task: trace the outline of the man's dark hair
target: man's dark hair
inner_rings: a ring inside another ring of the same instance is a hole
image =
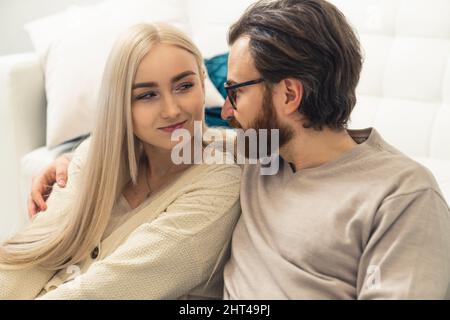
[[[249,36],[250,52],[256,68],[267,82],[274,84],[286,78],[296,78],[302,82],[304,89],[304,94],[298,111],[305,116],[307,121],[303,127],[321,130],[324,126],[337,130],[346,129],[350,115],[356,103],[355,89],[358,83],[362,66],[362,59],[359,40],[344,16],[335,6],[324,0],[287,0],[269,1],[263,0],[256,3],[250,7],[236,23],[231,26],[228,39],[230,46],[241,36]]]

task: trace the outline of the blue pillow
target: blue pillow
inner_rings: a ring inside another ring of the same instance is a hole
[[[205,63],[209,77],[214,85],[223,97],[226,98],[226,92],[224,88],[224,84],[227,80],[227,73],[228,53],[215,56],[209,59],[205,59]]]
[[[223,97],[226,98],[226,92],[224,88],[224,84],[227,79],[227,73],[228,53],[215,56],[209,59],[205,59],[205,65],[207,69],[208,75],[214,85]],[[221,105],[213,108],[207,108],[205,111],[205,118],[206,124],[210,127],[214,127],[218,126],[223,127],[230,127],[227,121],[221,119]]]

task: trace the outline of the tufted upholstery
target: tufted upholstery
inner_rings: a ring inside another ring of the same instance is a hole
[[[352,117],[352,126],[375,126],[393,144],[409,155],[415,157],[429,157],[450,160],[450,85],[450,0],[401,0],[363,1],[333,0],[335,4],[341,8],[358,31],[364,51],[365,61],[360,83],[358,87],[358,103]]]

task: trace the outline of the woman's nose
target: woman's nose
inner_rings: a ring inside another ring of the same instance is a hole
[[[228,120],[234,117],[234,111],[228,97],[227,97],[222,108],[221,112],[221,116],[223,120]]]
[[[173,97],[167,96],[166,97],[163,103],[164,103],[162,115],[164,116],[162,117],[173,118],[177,117],[180,113],[180,108],[178,105],[177,101]]]

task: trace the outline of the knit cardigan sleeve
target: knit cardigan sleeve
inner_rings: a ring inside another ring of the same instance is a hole
[[[86,272],[48,292],[38,299],[174,299],[184,296],[199,286],[206,285],[223,256],[224,249],[229,243],[230,237],[240,213],[239,196],[240,168],[235,165],[223,165],[219,166],[209,166],[208,173],[197,181],[193,181],[190,191],[177,198],[160,216],[151,222],[142,224],[114,251],[108,256],[92,264]]]

